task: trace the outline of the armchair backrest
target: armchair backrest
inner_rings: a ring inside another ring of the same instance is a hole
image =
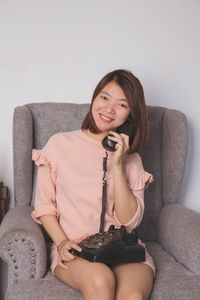
[[[178,202],[180,190],[183,178],[187,149],[187,122],[184,114],[176,110],[172,110],[162,107],[147,106],[150,125],[150,137],[148,146],[145,151],[141,154],[145,170],[153,174],[155,180],[145,192],[145,210],[144,217],[139,229],[141,238],[147,240],[156,240],[156,224],[157,218],[162,207],[167,203],[173,203]],[[14,197],[15,205],[34,205],[34,194],[37,171],[31,159],[33,148],[40,149],[45,145],[50,136],[57,132],[70,131],[80,129],[83,119],[89,108],[89,104],[55,103],[34,103],[16,107],[14,113],[13,127],[14,167]]]

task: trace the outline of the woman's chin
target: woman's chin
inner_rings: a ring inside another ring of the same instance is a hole
[[[116,129],[114,128],[113,127],[108,125],[109,124],[98,124],[96,123],[97,128],[98,128],[101,133],[108,132],[112,130],[113,131]]]
[[[115,131],[115,129],[111,128],[104,128],[98,127],[98,128],[100,132],[100,134],[104,134],[105,136],[109,134],[109,131]]]

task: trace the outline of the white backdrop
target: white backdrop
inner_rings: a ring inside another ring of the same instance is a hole
[[[200,212],[199,190],[200,154],[200,119],[199,115],[200,61],[200,0],[94,0],[0,0],[0,123],[1,127],[0,146],[0,178],[9,188],[13,196],[12,143],[12,119],[14,107],[32,102],[41,102],[48,101],[85,103],[90,101],[93,90],[100,79],[107,72],[117,68],[126,68],[132,71],[141,81],[144,87],[147,104],[152,105],[164,106],[181,110],[186,114],[188,120],[190,137],[188,158],[184,183],[181,200],[184,205]]]

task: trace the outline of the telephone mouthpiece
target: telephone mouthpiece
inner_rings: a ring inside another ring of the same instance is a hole
[[[108,136],[114,136],[110,134],[111,135],[106,136],[102,141],[102,144],[103,146],[106,150],[114,152],[116,150],[115,148],[115,144],[116,146],[117,142],[113,141],[108,138]]]

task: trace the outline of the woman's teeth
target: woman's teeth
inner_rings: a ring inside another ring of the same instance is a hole
[[[103,120],[110,121],[112,121],[112,118],[107,117],[101,114],[100,115]]]

